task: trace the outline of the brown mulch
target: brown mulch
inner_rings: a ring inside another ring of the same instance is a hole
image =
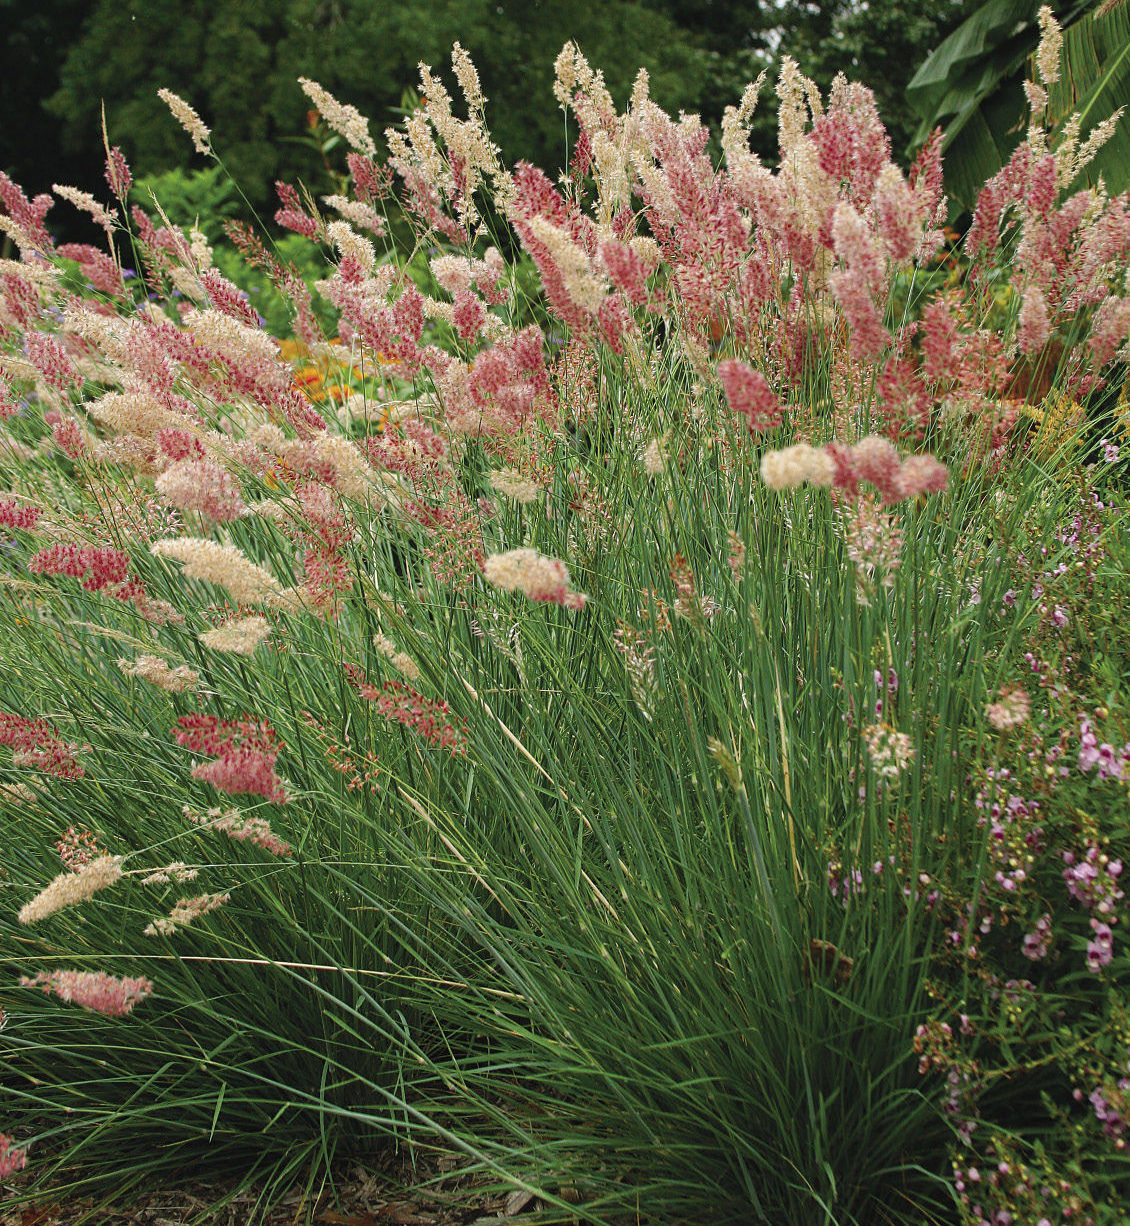
[[[335,1173],[333,1188],[313,1197],[300,1189],[283,1195],[264,1211],[255,1188],[232,1195],[238,1180],[223,1183],[203,1180],[129,1196],[119,1204],[102,1205],[99,1201],[83,1200],[59,1204],[42,1202],[33,1207],[3,1208],[11,1189],[0,1185],[0,1226],[173,1226],[242,1226],[253,1221],[259,1226],[502,1226],[508,1222],[518,1226],[522,1218],[544,1206],[525,1192],[489,1193],[475,1186],[475,1179],[460,1170],[457,1158],[441,1156],[431,1161],[431,1171],[412,1166],[402,1159],[379,1160],[367,1167],[354,1162]]]

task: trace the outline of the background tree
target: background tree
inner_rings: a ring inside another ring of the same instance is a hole
[[[366,0],[43,0],[35,7],[18,0],[0,0],[8,21],[12,71],[0,76],[7,122],[0,136],[0,165],[34,192],[62,180],[93,188],[100,178],[99,108],[104,99],[112,139],[121,145],[140,176],[190,164],[191,150],[155,93],[163,85],[187,97],[213,128],[216,147],[257,209],[271,211],[273,179],[317,176],[304,120],[309,106],[294,79],[307,74],[372,118],[375,134],[396,119],[422,59],[446,74],[451,42],[459,39],[476,60],[489,101],[488,118],[508,163],[523,157],[551,168],[563,164],[568,134],[550,91],[553,61],[567,38],[577,41],[622,105],[640,65],[649,69],[653,96],[668,110],[696,110],[711,124],[764,67],[772,78],[781,54],[790,53],[824,89],[841,69],[874,88],[897,150],[909,140],[914,124],[902,94],[914,68],[975,5],[971,0],[942,0],[925,7],[902,0],[835,0],[817,6],[798,0],[578,0],[566,7],[550,0],[434,0],[376,5]],[[775,153],[775,100],[770,86],[755,119],[753,144],[770,161]],[[60,210],[52,220],[58,227],[76,224]]]

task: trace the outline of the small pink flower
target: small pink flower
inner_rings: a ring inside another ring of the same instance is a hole
[[[1000,730],[1010,729],[1026,722],[1030,714],[1030,700],[1026,691],[1016,685],[1002,688],[998,702],[987,705],[985,710],[986,716],[992,726]]]
[[[1092,917],[1090,924],[1095,938],[1087,943],[1086,952],[1086,963],[1088,970],[1095,974],[1099,973],[1112,962],[1113,954],[1113,935],[1111,927],[1107,924]]]

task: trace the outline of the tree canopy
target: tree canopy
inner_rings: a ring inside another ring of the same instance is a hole
[[[746,83],[787,52],[825,89],[840,69],[875,88],[896,149],[907,143],[913,125],[902,95],[915,68],[971,7],[970,0],[943,0],[926,7],[900,0],[837,0],[816,6],[801,0],[578,0],[567,6],[548,0],[435,0],[375,5],[366,0],[43,0],[36,6],[1,0],[11,47],[20,47],[2,84],[7,116],[28,113],[27,132],[8,130],[0,163],[35,192],[56,180],[91,186],[98,173],[102,103],[112,141],[121,145],[139,175],[185,165],[191,149],[155,93],[163,85],[184,96],[213,128],[214,144],[254,204],[268,206],[274,178],[309,177],[315,164],[304,137],[308,104],[295,79],[310,76],[370,117],[375,134],[397,119],[423,60],[446,74],[452,43],[460,40],[476,61],[488,100],[488,121],[508,163],[524,158],[549,167],[561,166],[568,145],[564,121],[552,97],[553,61],[570,38],[603,73],[614,98],[622,104],[641,65],[650,73],[652,94],[666,109],[696,111],[715,124]],[[774,148],[774,99],[769,88],[752,136],[760,151],[771,156]]]

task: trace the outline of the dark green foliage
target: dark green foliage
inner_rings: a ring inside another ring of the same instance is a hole
[[[370,117],[375,136],[396,119],[421,59],[446,73],[452,43],[459,39],[476,60],[487,96],[489,124],[508,164],[522,158],[550,168],[563,165],[572,137],[550,94],[554,59],[567,39],[575,40],[594,66],[602,70],[616,102],[623,103],[641,64],[650,73],[652,94],[666,109],[698,111],[712,125],[764,67],[772,80],[780,55],[790,54],[825,90],[840,70],[874,88],[897,149],[909,140],[913,123],[902,97],[910,72],[969,9],[969,0],[946,0],[924,7],[897,0],[875,0],[864,9],[854,0],[819,5],[763,0],[581,0],[567,6],[539,0],[429,0],[411,4],[373,5],[364,0],[52,0],[35,6],[0,0],[14,67],[0,79],[5,116],[29,116],[6,129],[0,166],[35,192],[56,180],[88,188],[99,188],[100,106],[104,100],[112,140],[121,145],[139,175],[155,174],[183,163],[186,139],[155,94],[164,85],[185,97],[213,129],[217,149],[258,211],[273,212],[272,180],[303,177],[315,191],[330,190],[330,181],[311,181],[310,140],[302,135],[308,103],[295,80],[308,75]],[[753,124],[753,146],[768,158],[775,147],[775,100],[769,87]],[[51,224],[68,229],[77,223],[60,210]],[[340,169],[341,151],[329,155],[330,168]]]
[[[83,182],[91,185],[99,174],[98,142],[74,150],[69,162],[69,176],[62,169],[58,146],[59,124],[41,105],[42,100],[59,87],[64,57],[92,6],[89,0],[0,0],[0,110],[5,121],[0,126],[0,169],[20,180],[30,196],[49,190],[52,182]]]
[[[575,39],[604,71],[614,94],[623,98],[641,63],[651,72],[654,92],[668,108],[693,107],[705,86],[703,58],[683,39],[671,18],[626,0],[562,7],[535,4],[532,22],[526,4],[475,0],[438,0],[412,5],[373,5],[356,0],[263,0],[196,0],[187,4],[164,0],[102,0],[68,53],[61,87],[46,105],[61,120],[64,146],[69,151],[97,145],[99,99],[105,99],[109,128],[141,172],[152,172],[180,162],[185,138],[155,93],[163,85],[183,95],[213,129],[215,146],[230,165],[238,166],[241,184],[255,204],[270,200],[272,180],[309,174],[309,152],[298,138],[309,105],[295,78],[309,76],[370,117],[375,135],[396,120],[405,85],[415,80],[419,60],[445,70],[453,41],[461,41],[478,64],[488,98],[492,128],[509,161],[524,158],[549,165],[560,164],[565,147],[564,122],[549,100],[554,59],[567,38]]]
[[[944,127],[947,191],[961,206],[973,208],[979,188],[1005,163],[1021,139],[1027,110],[1022,87],[1027,61],[1038,45],[1038,0],[988,0],[933,52],[910,82],[906,97],[922,120],[911,142],[919,145],[937,125]],[[1084,138],[1094,124],[1130,102],[1130,12],[1124,3],[1104,13],[1097,0],[1079,0],[1051,5],[1064,31],[1064,75],[1051,92],[1049,119],[1058,126],[1077,109],[1083,113],[1082,131]],[[1124,118],[1116,134],[1091,165],[1088,181],[1094,182],[1101,173],[1111,191],[1118,192],[1130,184],[1130,161],[1126,153],[1130,127]]]

